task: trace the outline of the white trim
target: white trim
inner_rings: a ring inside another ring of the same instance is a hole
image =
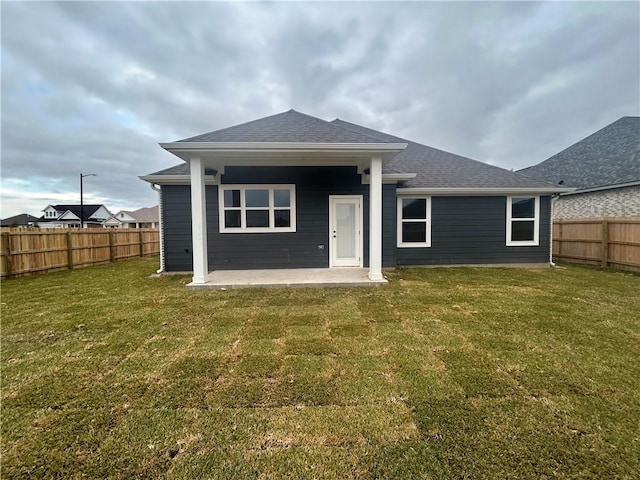
[[[406,148],[407,143],[324,143],[302,142],[175,142],[171,143],[160,143],[161,147],[180,158],[188,162],[191,156],[198,156],[207,162],[208,166],[219,169],[221,165],[310,165],[318,166],[333,165],[348,165],[360,162],[368,163],[369,157],[374,156],[387,161]]]
[[[229,150],[251,152],[258,152],[263,151],[267,152],[280,151],[298,151],[311,152],[324,150],[335,151],[344,151],[385,152],[402,151],[407,147],[408,143],[349,143],[295,142],[194,142],[181,141],[181,142],[160,143],[159,145],[166,150],[187,151],[195,150],[198,151],[225,151]]]
[[[411,180],[418,175],[414,173],[400,174],[386,174],[382,173],[382,184],[395,184],[399,182]],[[365,185],[370,183],[370,174],[362,174],[362,178],[361,183]]]
[[[139,176],[138,178],[149,183],[161,185],[190,185],[190,175],[146,175],[144,176]],[[219,184],[219,175],[213,176],[209,175],[205,175],[205,185],[215,185]]]
[[[206,191],[204,177],[204,166],[202,160],[198,158],[192,158],[190,163],[191,177],[191,196],[192,218],[192,238],[193,272],[192,285],[205,284],[208,280],[208,254],[206,206]]]
[[[373,156],[370,162],[370,182],[369,189],[370,193],[369,198],[370,202],[369,215],[369,279],[373,281],[379,281],[384,279],[382,272],[382,217],[383,211],[382,207],[383,201],[382,174],[382,158]]]
[[[363,267],[363,210],[362,212],[363,199],[363,195],[329,195],[329,219],[328,232],[329,238],[328,242],[329,254],[329,268],[340,267]],[[348,203],[354,203],[356,206],[356,220],[357,234],[354,240],[356,243],[356,256],[357,260],[354,265],[336,264],[336,260],[334,256],[335,251],[333,237],[334,224],[335,220],[334,215],[334,205],[341,201]]]
[[[402,197],[397,197],[397,248],[427,248],[431,247],[431,227],[432,223],[431,206],[431,196],[404,196]],[[408,198],[425,199],[426,201],[426,219],[403,219],[402,216],[403,210],[401,201]],[[405,223],[426,223],[426,231],[425,242],[402,242],[402,224]]]
[[[540,196],[506,196],[506,246],[538,246],[539,244],[540,205]],[[534,218],[512,218],[512,200],[515,198],[534,198]],[[533,240],[521,241],[515,241],[511,240],[512,228],[512,222],[530,222],[534,221],[534,236]]]
[[[233,233],[239,234],[254,233],[289,233],[296,232],[296,220],[297,216],[296,201],[296,189],[295,184],[225,184],[218,187],[219,232],[224,234]],[[246,207],[245,190],[258,190],[256,189],[268,190],[269,200],[269,207]],[[269,210],[269,227],[246,227],[246,210]],[[225,227],[225,210],[239,210],[241,213],[241,228]],[[240,207],[224,207],[224,190],[240,190]],[[289,190],[290,194],[290,207],[275,207],[274,202],[274,190]],[[290,210],[290,227],[275,227],[275,221],[274,214],[275,210]]]
[[[490,196],[501,196],[506,194],[521,195],[532,195],[548,194],[566,192],[571,192],[575,190],[574,188],[545,188],[541,187],[537,188],[513,187],[498,187],[494,188],[486,187],[479,188],[475,187],[470,188],[462,187],[436,187],[432,188],[422,187],[401,188],[396,189],[396,195],[415,195],[419,194],[426,195],[449,195],[462,196],[467,195]]]

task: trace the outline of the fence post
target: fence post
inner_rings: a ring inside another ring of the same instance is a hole
[[[73,270],[73,248],[72,235],[71,231],[67,231],[66,236],[67,246],[68,262],[68,266],[69,270]]]
[[[5,260],[6,276],[9,277],[12,275],[12,258],[10,236],[10,232],[6,232],[2,234],[3,248],[5,252]]]
[[[109,238],[110,258],[110,262],[114,262],[115,260],[115,249],[114,234],[113,229],[109,229]]]
[[[602,258],[601,265],[604,267],[608,266],[608,253],[609,247],[608,243],[609,239],[608,228],[608,221],[603,219],[602,224]]]
[[[142,228],[139,232],[139,243],[140,253],[140,257],[142,257],[144,256],[144,252],[143,233]]]

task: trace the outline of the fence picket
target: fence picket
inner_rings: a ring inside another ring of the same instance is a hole
[[[159,231],[155,229],[61,229],[14,228],[7,229],[3,228],[0,257],[0,276],[4,278],[51,271],[69,269],[116,261],[127,258],[151,255],[159,253]]]
[[[554,221],[554,259],[558,260],[612,267],[632,271],[640,271],[640,218],[635,217],[631,218],[568,219],[562,219]]]

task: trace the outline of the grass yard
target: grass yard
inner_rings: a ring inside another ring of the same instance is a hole
[[[158,261],[150,258],[2,282],[2,411],[2,478],[100,478],[239,479],[304,478],[349,479],[502,478],[637,478],[640,467],[640,276],[568,265],[555,270],[479,269],[401,269],[389,274],[391,285],[383,288],[186,291],[186,277],[148,278]]]

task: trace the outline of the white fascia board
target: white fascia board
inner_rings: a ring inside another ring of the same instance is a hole
[[[599,191],[615,189],[636,186],[640,185],[640,181],[634,181],[636,182],[631,182],[620,184],[609,185],[597,187],[581,189],[573,189],[573,191],[561,193],[562,196],[567,195],[587,193]]]
[[[280,151],[299,151],[308,152],[329,150],[330,151],[344,151],[399,152],[403,150],[407,147],[407,143],[325,143],[303,142],[172,142],[158,144],[163,148],[170,151],[227,151],[231,150],[236,151],[256,152],[263,151],[267,152]]]
[[[411,187],[413,188],[396,188],[396,194],[400,196],[405,195],[421,194],[426,195],[442,195],[463,196],[468,195],[489,196],[498,195],[521,194],[550,194],[566,192],[570,192],[574,190],[573,188],[551,188],[539,187],[535,188],[517,187],[513,187],[509,188],[505,187],[488,188],[470,187],[466,188],[460,187],[455,188],[451,187],[445,187],[423,188]]]
[[[270,165],[269,158],[280,160],[284,157],[293,157],[304,164],[317,164],[317,158],[301,158],[301,157],[315,155],[323,159],[322,165],[326,164],[326,156],[339,157],[346,157],[343,164],[350,158],[363,159],[360,157],[368,157],[380,156],[387,161],[406,148],[407,144],[367,143],[329,143],[297,142],[176,142],[172,143],[160,143],[161,147],[185,161],[189,162],[192,158],[203,158],[209,167],[212,160],[217,159],[220,164],[240,164],[238,160],[250,160],[255,166],[257,159],[261,164]],[[293,164],[290,160],[289,164]]]
[[[412,179],[416,177],[418,173],[394,173],[388,174],[390,173],[384,174],[383,172],[382,177],[383,179],[387,179],[399,181],[404,181]]]
[[[400,174],[382,174],[382,184],[395,184],[399,182],[410,180],[416,177],[418,175],[414,173],[404,173]],[[362,174],[362,184],[370,184],[370,174]]]
[[[190,175],[146,175],[137,177],[142,180],[152,184],[165,185],[190,185]],[[218,185],[217,176],[205,176],[205,185]]]

